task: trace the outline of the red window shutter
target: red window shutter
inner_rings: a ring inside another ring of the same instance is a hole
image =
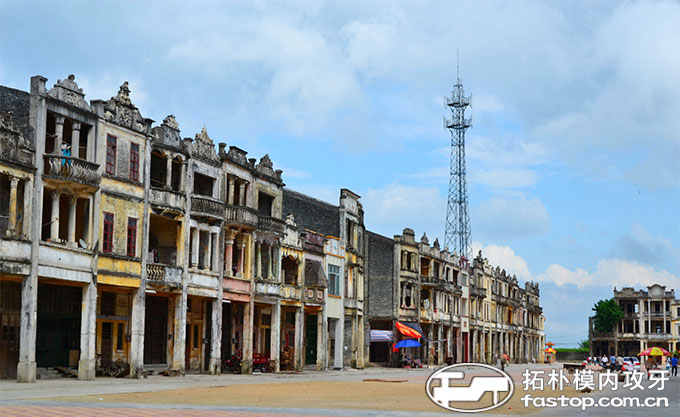
[[[102,251],[110,254],[113,250],[113,235],[114,221],[114,217],[113,213],[104,213],[104,219],[103,240]]]
[[[130,152],[130,160],[129,179],[135,181],[139,181],[139,144],[131,143]]]
[[[107,135],[106,161],[106,173],[111,175],[115,175],[116,155],[116,148],[117,138],[112,135]]]
[[[137,219],[133,218],[128,218],[127,235],[127,256],[133,257],[136,256],[136,246],[137,224]]]

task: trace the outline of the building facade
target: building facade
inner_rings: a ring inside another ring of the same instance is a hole
[[[590,354],[599,357],[603,355],[628,356],[634,356],[646,349],[652,347],[661,347],[672,352],[677,350],[680,331],[678,321],[680,316],[679,301],[675,296],[674,289],[667,290],[665,286],[655,284],[650,286],[645,290],[637,290],[631,287],[625,287],[620,290],[614,288],[613,292],[615,301],[620,305],[623,311],[623,318],[613,328],[611,332],[598,332],[594,326],[594,317],[589,317],[589,328]],[[641,362],[646,358],[641,357]]]
[[[219,374],[226,360],[239,360],[241,373],[258,369],[276,372],[366,366],[368,360],[398,366],[399,359],[388,346],[370,342],[371,329],[393,330],[397,320],[418,323],[432,342],[411,353],[431,364],[476,360],[490,362],[494,353],[507,350],[494,345],[512,346],[518,358],[530,351],[524,337],[542,338],[542,328],[527,328],[540,313],[537,284],[520,289],[512,280],[481,261],[472,265],[424,237],[417,241],[412,229],[390,239],[366,231],[360,195],[341,188],[337,206],[285,188],[282,175],[268,155],[253,159],[242,149],[213,141],[205,127],[192,138],[182,137],[179,122],[170,114],[158,125],[135,107],[127,81],[109,100],[86,100],[73,75],[47,88],[47,80],[39,75],[31,78],[29,92],[0,87],[0,316],[0,377],[31,383],[54,367],[70,368],[83,380],[92,380],[110,365],[128,366],[131,378],[163,370]],[[494,282],[506,283],[498,291],[519,301],[519,306],[496,299]],[[496,315],[509,321],[500,326]]]

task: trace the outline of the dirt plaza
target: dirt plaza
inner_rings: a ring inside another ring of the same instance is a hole
[[[112,415],[120,416],[135,415],[173,416],[178,415],[339,415],[348,416],[381,415],[440,415],[448,412],[431,402],[425,392],[425,382],[434,369],[410,369],[369,368],[362,370],[351,370],[324,372],[311,371],[295,374],[227,375],[216,376],[198,375],[179,377],[152,376],[143,380],[101,378],[94,382],[84,382],[71,379],[43,380],[34,385],[18,384],[9,381],[0,383],[0,408],[4,416],[25,415]],[[524,407],[520,400],[522,389],[522,372],[527,369],[550,370],[547,365],[517,365],[507,368],[508,372],[515,382],[515,396],[504,405],[487,413],[494,415],[521,415],[537,413],[538,409]],[[568,387],[559,393],[553,392],[549,395],[584,395]]]

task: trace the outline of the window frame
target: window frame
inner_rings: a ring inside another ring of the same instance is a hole
[[[129,171],[129,179],[133,181],[139,181],[139,151],[140,147],[138,143],[131,142],[130,147],[130,153],[129,164],[130,162]]]
[[[340,288],[340,267],[336,265],[330,264],[328,266],[329,286],[328,293],[329,295],[338,296],[338,297],[342,296]],[[335,277],[335,279],[332,278]]]
[[[117,137],[111,134],[107,134],[106,151],[105,172],[110,175],[115,175],[116,166],[117,150]]]
[[[128,217],[127,228],[126,253],[128,257],[136,257],[136,248],[137,226],[137,218],[132,217]]]
[[[102,252],[107,253],[113,253],[113,242],[114,224],[115,218],[113,213],[107,212],[103,212],[103,227],[102,248]]]

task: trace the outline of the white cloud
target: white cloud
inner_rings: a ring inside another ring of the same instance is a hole
[[[471,210],[471,215],[475,228],[486,238],[502,239],[544,234],[550,229],[550,219],[547,209],[540,199],[536,198],[528,199],[524,197],[512,198],[493,197],[489,200],[480,204],[478,208]]]
[[[470,168],[470,181],[486,185],[492,188],[523,188],[533,186],[538,180],[538,174],[535,170],[523,169],[494,169],[478,170]]]
[[[524,258],[516,254],[514,250],[508,246],[491,245],[485,246],[478,242],[472,242],[472,248],[473,254],[475,257],[479,250],[482,250],[482,256],[488,259],[492,266],[497,266],[506,271],[510,275],[516,275],[523,279],[531,279],[531,274],[528,265]]]
[[[144,112],[145,106],[148,99],[148,95],[142,78],[132,77],[128,74],[123,76],[113,75],[107,72],[105,73],[99,73],[91,74],[87,73],[81,74],[76,74],[76,82],[86,95],[86,101],[98,99],[107,100],[117,95],[120,87],[127,80],[130,91],[130,97],[133,104],[139,108],[143,116],[148,117]]]
[[[414,229],[417,234],[427,233],[432,243],[436,237],[442,243],[445,219],[446,198],[441,195],[438,187],[415,187],[394,183],[379,189],[369,188],[361,199],[365,212],[365,223],[367,228],[383,235],[390,236],[400,233],[405,226]],[[394,225],[398,225],[396,231]]]
[[[550,265],[545,272],[536,276],[536,280],[553,282],[560,286],[567,284],[573,284],[580,288],[594,286],[615,287],[645,287],[656,283],[672,288],[680,288],[680,278],[664,270],[658,271],[649,266],[635,262],[618,259],[601,259],[597,265],[596,271],[592,273],[580,268],[573,271],[556,264]]]

